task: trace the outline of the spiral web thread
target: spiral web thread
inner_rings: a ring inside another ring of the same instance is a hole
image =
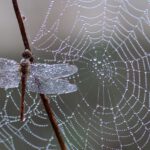
[[[48,0],[49,5],[42,23],[36,35],[28,32],[32,44],[33,52],[39,54],[38,60],[48,63],[52,61],[56,63],[63,62],[67,62],[75,64],[79,69],[78,73],[68,79],[77,84],[78,88],[77,92],[70,94],[55,96],[51,96],[51,104],[65,140],[67,146],[69,150],[90,149],[94,150],[105,149],[111,150],[132,149],[148,149],[150,142],[150,59],[150,13],[149,15],[150,7],[149,1],[145,1],[113,0],[76,0],[54,1]],[[19,109],[19,102],[17,102],[14,97],[21,95],[18,88],[14,90],[6,91],[6,98],[2,106],[1,117],[0,141],[6,149],[17,149],[16,142],[18,139],[33,149],[59,149],[57,142],[48,121],[47,116],[41,106],[40,100],[38,96],[27,92],[26,111],[26,120],[23,125],[19,123],[19,117],[17,116]],[[27,20],[27,28],[30,32],[31,23]],[[17,111],[12,113],[9,109],[9,105]]]

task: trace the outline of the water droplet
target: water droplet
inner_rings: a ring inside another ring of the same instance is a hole
[[[102,72],[101,75],[104,76],[104,72]]]
[[[22,121],[23,122],[25,122],[26,118],[24,117]]]
[[[97,61],[97,58],[92,59],[95,61]]]

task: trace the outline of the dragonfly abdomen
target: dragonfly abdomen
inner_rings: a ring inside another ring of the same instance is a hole
[[[20,67],[21,79],[21,103],[20,107],[21,105],[20,110],[20,118],[22,122],[24,119],[24,103],[25,93],[26,85],[27,77],[29,73],[30,63],[29,59],[22,59],[20,63]]]

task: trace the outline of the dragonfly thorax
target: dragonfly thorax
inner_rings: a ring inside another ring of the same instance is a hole
[[[23,74],[28,74],[30,67],[30,60],[28,59],[23,59],[25,58],[21,59],[20,64],[20,72]]]
[[[25,58],[21,59],[20,64],[22,66],[30,65],[30,60],[28,59],[23,59]]]

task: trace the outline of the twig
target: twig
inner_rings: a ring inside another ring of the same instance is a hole
[[[19,26],[22,37],[22,38],[24,45],[25,49],[27,49],[31,51],[29,43],[25,29],[22,17],[19,9],[17,0],[12,0],[13,5],[15,12],[16,16]]]
[[[43,94],[40,94],[40,96],[46,111],[49,117],[49,119],[55,132],[57,138],[59,142],[60,146],[62,150],[66,150],[66,147],[64,142],[61,136],[61,134],[58,126],[55,118],[52,110],[50,106],[49,108],[49,104],[48,101],[49,101],[47,97]]]
[[[51,123],[57,138],[60,146],[61,148],[61,150],[67,150],[63,139],[61,135],[61,133],[58,126],[57,122],[52,111],[51,107],[49,106],[48,99],[44,94],[40,94],[41,99],[43,103],[45,109],[47,113],[49,119]],[[24,45],[25,49],[27,49],[31,51],[27,36],[24,25],[22,17],[19,9],[17,0],[12,0],[13,5],[16,16],[19,26],[22,37],[22,38]]]

